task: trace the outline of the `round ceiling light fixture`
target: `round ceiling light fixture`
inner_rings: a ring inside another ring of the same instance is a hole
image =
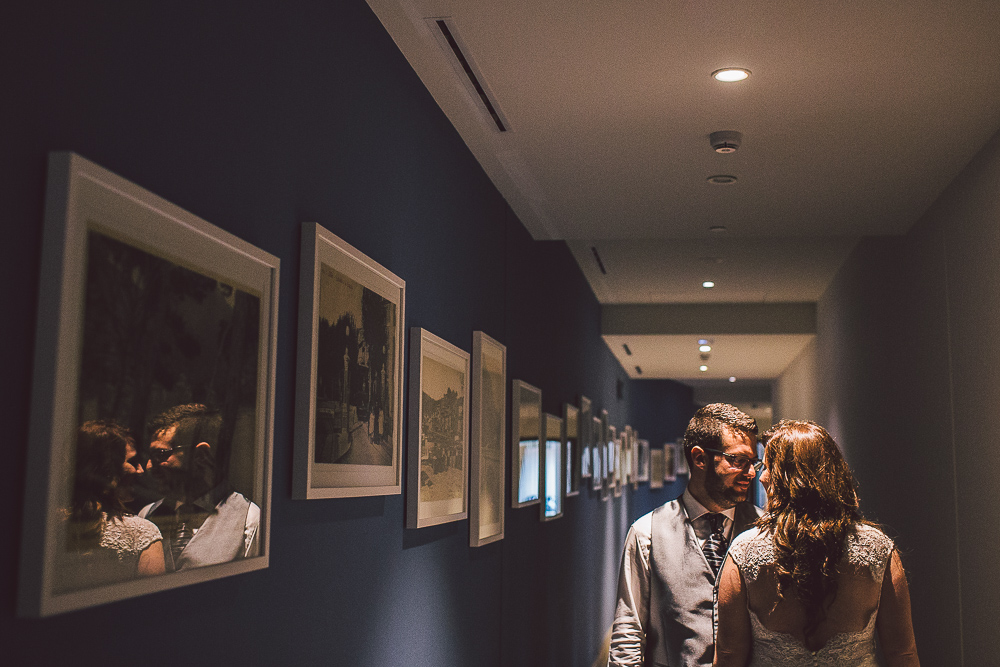
[[[738,178],[736,176],[719,174],[711,176],[706,179],[709,183],[717,185],[729,185],[737,182]]]
[[[699,371],[704,372],[705,372],[708,370],[708,366],[706,365],[703,365],[699,366]]]
[[[726,226],[722,225],[714,225],[709,227],[709,232],[716,234],[724,234],[727,230]]]
[[[712,77],[721,82],[737,82],[747,79],[751,74],[750,70],[743,68],[728,67],[726,68],[718,69],[712,73]]]
[[[706,344],[704,344],[699,346],[699,351],[704,353],[711,352],[712,349],[710,345]]]
[[[701,284],[703,288],[710,289],[715,287],[715,282],[713,281],[705,281]]]
[[[729,379],[730,384],[731,383],[735,383],[736,382],[736,378],[735,376],[731,376]]]

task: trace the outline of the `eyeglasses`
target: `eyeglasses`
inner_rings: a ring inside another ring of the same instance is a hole
[[[183,448],[173,447],[151,447],[149,450],[149,459],[155,464],[161,464],[165,462],[176,452],[183,451]]]
[[[763,466],[763,462],[760,458],[756,457],[751,458],[744,455],[736,455],[727,453],[720,450],[708,448],[702,448],[705,452],[723,456],[732,467],[742,470],[746,470],[748,466],[752,466],[756,474],[760,473]]]

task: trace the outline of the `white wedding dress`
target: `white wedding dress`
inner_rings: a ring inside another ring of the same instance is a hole
[[[803,609],[796,600],[778,600],[772,536],[755,528],[743,533],[733,540],[729,553],[742,574],[746,587],[753,641],[753,649],[750,667],[820,667],[849,665],[853,667],[877,667],[874,636],[882,581],[894,547],[892,541],[875,527],[858,525],[848,538],[848,548],[838,576],[838,593],[824,620],[812,637],[822,640],[816,650],[809,650],[804,642],[801,630]]]

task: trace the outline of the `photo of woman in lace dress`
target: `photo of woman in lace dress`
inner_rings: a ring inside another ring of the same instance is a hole
[[[75,475],[71,508],[67,511],[65,548],[56,561],[56,590],[66,591],[90,588],[165,573],[165,565],[161,534],[154,524],[127,512],[125,503],[132,501],[132,486],[143,469],[137,458],[134,441],[127,429],[112,421],[94,420],[81,424],[77,434]]]
[[[852,474],[831,435],[813,422],[783,420],[763,435],[765,468],[760,479],[768,493],[767,511],[755,527],[734,539],[719,578],[716,667],[835,665],[877,667],[875,633],[889,667],[919,666],[911,620],[909,594],[905,574],[892,540],[862,516]]]

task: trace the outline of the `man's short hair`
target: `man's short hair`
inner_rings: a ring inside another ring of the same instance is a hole
[[[692,464],[691,450],[695,445],[705,449],[723,449],[723,435],[726,428],[736,433],[744,435],[756,444],[758,436],[758,428],[754,419],[732,405],[721,403],[713,403],[699,409],[692,418],[685,432],[683,442],[685,455],[689,464]]]
[[[210,408],[203,404],[192,403],[172,407],[152,419],[150,425],[154,437],[160,432],[176,426],[177,430],[174,435],[173,442],[182,446],[192,446],[204,441],[213,447],[218,447],[222,422],[221,412]]]

